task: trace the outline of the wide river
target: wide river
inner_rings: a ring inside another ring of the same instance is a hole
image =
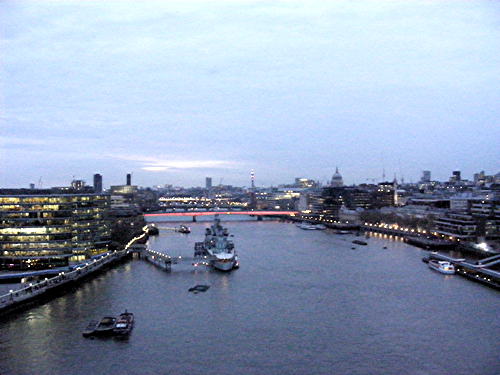
[[[367,246],[352,245],[353,235],[339,235],[329,231],[304,231],[289,223],[251,220],[227,221],[222,221],[233,235],[241,264],[241,268],[230,273],[221,273],[203,267],[195,269],[190,265],[175,265],[171,274],[141,260],[133,260],[101,274],[71,292],[28,310],[0,319],[0,374],[40,375],[77,374],[199,374],[205,375],[264,374],[455,374],[500,374],[500,294],[496,291],[458,276],[445,276],[429,269],[421,260],[423,251],[397,240],[369,237]],[[83,338],[80,333],[89,320],[120,313],[125,309],[135,313],[136,325],[129,340]],[[193,233],[185,235],[164,229],[150,243],[152,248],[174,255],[191,256],[194,243],[201,240],[209,222],[189,223]],[[190,294],[187,289],[197,284],[211,285],[206,293]],[[162,222],[159,227],[172,227],[180,223]]]

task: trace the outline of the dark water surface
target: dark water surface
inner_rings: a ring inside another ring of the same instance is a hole
[[[328,231],[303,231],[292,224],[276,222],[235,221],[227,223],[240,255],[241,266],[239,270],[226,274],[203,268],[195,270],[190,266],[180,266],[167,273],[143,261],[134,260],[98,276],[76,290],[42,305],[1,320],[0,325],[0,374],[232,374],[499,374],[500,301],[498,292],[457,276],[445,276],[430,270],[421,261],[423,251],[398,241],[369,238],[369,246],[352,246],[353,235],[338,235]],[[137,324],[129,340],[84,339],[80,333],[89,320],[120,313],[125,309],[135,312]],[[165,230],[151,242],[152,248],[173,254],[191,256],[194,242],[202,239],[206,222],[191,224],[193,233],[185,235]],[[197,284],[207,284],[212,286],[206,293],[192,294],[187,289]],[[173,226],[170,222],[160,226]]]

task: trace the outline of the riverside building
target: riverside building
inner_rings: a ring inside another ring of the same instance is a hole
[[[71,261],[81,261],[90,257],[107,251],[110,239],[110,231],[107,219],[110,203],[110,198],[108,194],[80,193],[63,193],[59,190],[3,189],[0,193],[0,269],[42,269],[67,265]]]
[[[450,212],[435,220],[434,224],[435,226],[435,232],[440,235],[447,237],[451,240],[474,240],[477,235],[477,227],[476,222],[472,216],[461,213],[454,213]]]

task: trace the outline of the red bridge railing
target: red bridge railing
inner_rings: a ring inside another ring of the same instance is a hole
[[[186,216],[207,216],[219,214],[220,215],[253,215],[258,216],[281,215],[285,215],[294,216],[298,214],[298,211],[187,211],[183,212],[179,212],[157,213],[152,213],[144,214],[144,216],[150,217],[169,216],[173,217]]]

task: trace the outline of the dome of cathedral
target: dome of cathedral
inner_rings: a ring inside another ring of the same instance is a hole
[[[338,170],[338,167],[336,167],[336,170],[331,180],[331,186],[334,187],[339,187],[343,186],[343,180],[341,175]]]

